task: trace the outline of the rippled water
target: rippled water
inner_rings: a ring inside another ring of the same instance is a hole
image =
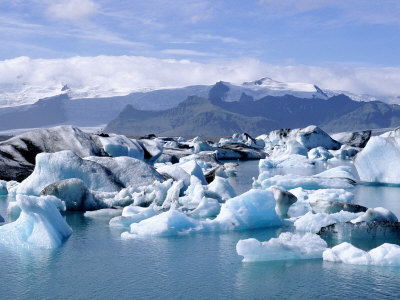
[[[356,266],[312,260],[257,263],[242,263],[234,248],[239,239],[254,237],[263,241],[276,236],[287,228],[225,233],[192,234],[187,236],[163,238],[150,238],[124,241],[120,239],[120,231],[109,228],[107,220],[85,218],[82,213],[67,213],[66,218],[73,230],[73,234],[61,248],[53,250],[19,251],[0,248],[0,299],[72,299],[159,298],[168,299],[183,298],[187,299],[242,298],[310,299],[314,298],[341,299],[348,297],[359,299],[395,299],[400,297],[400,268],[392,267]],[[389,208],[399,216],[400,187],[382,187],[360,186],[355,189],[357,203],[369,206],[383,206]],[[257,162],[247,162],[239,165],[239,174],[234,184],[239,193],[249,189],[253,176],[257,176]],[[5,197],[0,202],[0,212],[3,216],[7,205]]]

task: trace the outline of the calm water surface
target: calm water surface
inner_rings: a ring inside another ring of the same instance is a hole
[[[19,251],[0,248],[0,299],[135,299],[139,298],[188,299],[264,299],[310,299],[314,298],[335,299],[342,299],[346,297],[354,299],[398,299],[400,295],[400,268],[390,267],[356,266],[312,260],[257,263],[242,263],[235,250],[238,239],[253,237],[264,240],[277,236],[288,228],[280,228],[240,232],[196,234],[178,237],[140,239],[125,241],[120,239],[120,231],[109,228],[107,220],[85,218],[82,213],[69,213],[64,216],[73,230],[73,234],[61,248],[53,250]],[[389,208],[399,216],[400,187],[380,187],[360,186],[355,189],[357,203],[369,206],[383,206]],[[251,177],[258,175],[257,161],[243,163],[238,167],[239,175],[233,183],[239,193],[248,190],[252,182]],[[7,199],[2,198],[0,202],[0,214],[6,216]]]

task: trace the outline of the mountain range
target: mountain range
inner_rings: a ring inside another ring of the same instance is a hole
[[[71,99],[68,94],[68,87],[64,89],[63,93],[57,96],[41,99],[33,104],[0,108],[0,129],[7,130],[23,128],[45,127],[66,124],[78,126],[105,127],[108,123],[107,130],[132,135],[140,135],[149,133],[168,134],[193,135],[229,135],[236,131],[246,131],[253,134],[258,132],[261,127],[263,133],[273,129],[302,127],[312,124],[317,125],[330,132],[393,127],[400,125],[400,106],[377,101],[356,101],[343,94],[336,94],[331,91],[323,90],[312,84],[278,82],[266,77],[258,80],[237,85],[221,81],[211,86],[203,85],[172,89],[166,89],[134,93],[124,96],[96,98]]]

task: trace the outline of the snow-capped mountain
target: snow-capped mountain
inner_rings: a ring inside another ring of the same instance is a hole
[[[71,100],[82,99],[105,98],[113,99],[115,97],[128,97],[138,103],[138,108],[144,109],[155,110],[170,108],[185,100],[189,96],[195,95],[197,96],[206,97],[210,90],[216,85],[204,85],[183,87],[165,88],[144,88],[140,90],[136,88],[123,88],[112,86],[101,86],[101,85],[82,87],[77,88],[73,83],[63,82],[49,82],[48,86],[41,86],[25,82],[20,78],[12,84],[0,84],[0,108],[31,104],[35,103],[39,99],[51,97],[66,93]],[[258,80],[236,84],[222,81],[216,84],[224,85],[223,97],[221,99],[228,102],[244,100],[258,100],[267,96],[280,96],[291,95],[300,98],[314,99],[312,98],[325,99],[340,94],[344,94],[356,101],[371,101],[378,100],[390,103],[400,103],[400,97],[382,97],[367,95],[360,95],[345,91],[322,89],[313,84],[296,82],[283,82],[274,80],[268,77],[265,77]],[[162,96],[168,94],[168,99]]]

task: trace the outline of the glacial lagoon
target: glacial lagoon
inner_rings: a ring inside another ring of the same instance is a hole
[[[16,250],[0,247],[1,266],[0,271],[0,294],[2,299],[72,299],[161,298],[167,299],[186,298],[204,299],[261,298],[322,298],[341,299],[348,297],[359,299],[391,299],[400,297],[400,267],[363,266],[328,262],[321,259],[244,263],[236,251],[236,244],[240,239],[255,238],[261,241],[265,241],[293,228],[285,226],[276,228],[218,233],[197,233],[179,236],[165,237],[150,237],[125,240],[120,237],[122,231],[108,226],[109,218],[87,218],[80,212],[67,212],[63,214],[74,233],[60,248],[48,250],[44,249]],[[390,186],[357,185],[353,190],[355,194],[354,203],[371,207],[382,206],[400,216],[400,187]],[[251,186],[253,177],[258,176],[258,161],[246,161],[239,164],[236,177],[229,179],[238,194],[247,191]],[[0,214],[7,219],[7,198],[3,195],[0,204]],[[321,170],[299,169],[300,174],[312,172],[317,173]],[[274,172],[283,172],[277,168]]]

